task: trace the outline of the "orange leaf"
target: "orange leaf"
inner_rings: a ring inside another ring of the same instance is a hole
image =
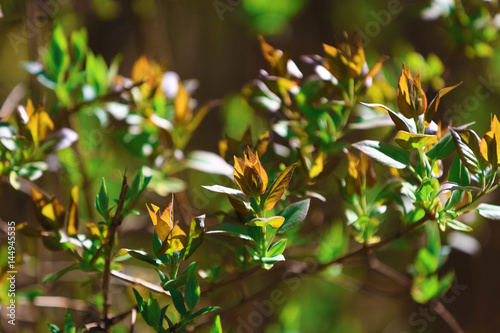
[[[264,202],[264,206],[265,210],[271,210],[284,194],[285,190],[289,183],[291,179],[294,170],[297,165],[294,163],[283,170],[283,171],[274,182],[269,190],[266,195],[266,198]]]

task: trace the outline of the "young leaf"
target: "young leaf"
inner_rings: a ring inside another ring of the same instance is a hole
[[[292,204],[288,206],[277,215],[285,217],[285,221],[278,230],[278,233],[283,233],[294,228],[303,223],[307,215],[309,209],[310,203],[310,199],[306,199]]]
[[[38,220],[42,227],[46,230],[57,230],[64,225],[65,215],[65,209],[56,198],[50,198],[32,186],[31,188],[32,200],[35,206],[35,214]]]
[[[186,303],[191,310],[195,308],[198,303],[200,299],[200,288],[195,275],[194,273],[190,273],[188,277],[185,292]]]
[[[273,228],[277,228],[281,227],[285,220],[284,217],[278,216],[273,216],[275,217],[265,218],[256,218],[246,223],[247,225],[252,226],[264,227],[268,225],[272,226]]]
[[[455,149],[455,147],[452,136],[449,134],[443,138],[434,146],[427,152],[426,151],[426,156],[435,161],[438,160],[442,160],[444,159],[452,153]]]
[[[271,210],[284,194],[285,190],[288,185],[290,181],[295,168],[297,164],[293,164],[284,169],[271,186],[266,195],[264,202],[264,206],[265,210]]]
[[[193,319],[205,314],[219,309],[219,307],[206,307],[198,311],[191,315],[191,319],[192,317]]]
[[[48,326],[52,333],[65,333],[57,326],[52,324],[48,324]]]
[[[66,274],[71,271],[78,269],[78,264],[74,264],[58,272],[51,274],[45,276],[42,281],[42,284],[46,284],[47,283],[55,280]]]
[[[286,247],[287,240],[285,239],[281,239],[281,240],[274,244],[269,250],[267,254],[268,257],[274,257],[279,255],[283,253]]]
[[[380,163],[387,166],[398,169],[405,169],[409,165],[409,161],[410,155],[408,151],[381,143],[376,141],[369,140],[366,140],[353,144],[353,146],[370,157],[371,158]]]
[[[223,333],[221,323],[220,317],[221,316],[217,315],[214,321],[214,323],[210,331],[210,333]]]
[[[437,142],[437,137],[434,135],[418,134],[414,134],[403,131],[399,131],[395,139],[396,143],[397,143],[403,148],[407,150],[412,149],[421,149],[429,145],[433,144]]]
[[[201,244],[203,240],[205,223],[205,215],[200,215],[202,216],[195,217],[191,222],[187,243],[186,247],[183,249],[182,256],[184,260],[188,259],[195,251]]]
[[[79,196],[78,187],[74,186],[71,191],[70,202],[68,213],[66,219],[67,219],[66,226],[67,234],[71,236],[77,234],[78,230],[79,220],[79,212],[78,208]]]
[[[76,331],[74,320],[68,308],[65,316],[64,329],[64,333],[75,333]]]

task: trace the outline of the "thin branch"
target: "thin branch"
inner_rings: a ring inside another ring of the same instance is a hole
[[[368,254],[369,258],[370,267],[379,273],[385,276],[391,280],[399,284],[404,287],[410,292],[412,286],[412,282],[409,278],[393,269],[392,267],[388,266],[381,262],[372,254]],[[455,333],[462,333],[464,332],[457,321],[454,317],[446,308],[441,302],[437,301],[430,303],[436,313],[440,315],[441,317]]]
[[[464,331],[460,326],[457,321],[454,317],[446,308],[441,302],[432,302],[432,306],[435,312],[439,314],[441,317],[448,325],[453,331],[455,333],[464,333]]]
[[[395,282],[401,286],[407,289],[411,288],[413,282],[408,277],[398,272],[391,267],[385,264],[376,258],[375,253],[371,251],[367,253],[368,257],[368,262],[369,268],[381,275]]]
[[[107,248],[105,266],[103,274],[103,283],[102,288],[104,297],[103,312],[103,318],[105,325],[105,331],[108,331],[108,315],[110,306],[109,291],[110,274],[111,270],[110,269],[112,257],[112,252],[114,247],[115,237],[116,232],[118,227],[122,221],[122,211],[124,204],[128,187],[127,180],[126,169],[123,176],[123,181],[115,214],[108,229],[106,242]]]
[[[135,324],[135,320],[138,308],[137,305],[130,309],[125,311],[110,318],[104,323],[104,328],[101,323],[100,325],[98,322],[94,322],[90,323],[84,325],[85,332],[86,331],[90,332],[92,328],[99,328],[105,330],[110,329],[108,328],[122,321],[130,314],[132,314],[132,318],[131,333],[133,330],[133,325]]]
[[[170,293],[159,286],[142,279],[132,276],[126,274],[122,272],[114,270],[113,269],[110,273],[112,276],[128,283],[141,286],[155,292],[164,294],[170,297]]]
[[[260,270],[260,266],[256,266],[243,273],[241,273],[235,276],[219,282],[211,285],[206,289],[201,292],[203,294],[207,293],[212,292],[222,287],[237,281],[240,281]]]

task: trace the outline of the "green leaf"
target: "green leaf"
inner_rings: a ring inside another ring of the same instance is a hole
[[[219,309],[219,307],[206,307],[192,314],[190,317],[193,318],[193,319],[205,314]]]
[[[210,331],[210,333],[223,333],[222,327],[221,324],[220,316],[218,315],[217,315],[214,321],[214,323]]]
[[[329,232],[321,239],[317,254],[318,258],[321,263],[326,263],[345,253],[347,249],[349,237],[346,236],[344,232],[344,228],[342,223],[334,223],[331,228]]]
[[[135,296],[138,307],[139,312],[141,312],[145,309],[146,303],[142,297],[139,293],[135,288],[132,288]]]
[[[406,168],[409,164],[410,155],[408,151],[388,145],[375,141],[369,140],[366,140],[353,144],[353,146],[370,157],[371,158],[380,163],[387,166],[398,169],[402,169]]]
[[[274,244],[269,250],[267,254],[267,257],[275,257],[282,254],[284,251],[286,247],[287,240],[285,239],[281,239],[281,240]]]
[[[205,215],[200,215],[202,216],[195,217],[191,222],[190,228],[188,236],[187,246],[182,250],[182,258],[185,260],[189,258],[196,250],[201,244],[203,242],[205,222]]]
[[[200,299],[200,288],[195,275],[196,274],[193,273],[189,274],[185,290],[185,293],[186,303],[191,310],[195,308],[198,303]]]
[[[147,320],[146,320],[149,325],[153,327],[157,327],[161,325],[158,324],[164,320],[160,316],[160,307],[157,300],[152,297],[151,293],[150,292],[147,307],[148,308],[147,315]]]
[[[74,320],[68,308],[65,316],[64,329],[64,333],[75,333],[76,331]]]
[[[457,153],[457,155],[449,171],[448,180],[451,182],[455,183],[459,186],[464,187],[470,186],[470,177],[468,171],[463,164]],[[445,209],[453,209],[462,201],[464,193],[463,189],[455,189],[451,194],[445,204]]]
[[[144,251],[140,250],[128,249],[123,249],[125,250],[133,257],[137,259],[147,263],[155,266],[158,267],[162,264],[161,260],[157,259],[150,254]]]
[[[57,326],[52,324],[48,324],[48,326],[52,333],[65,333]]]
[[[184,302],[184,299],[181,293],[176,289],[172,288],[168,288],[169,293],[170,292],[174,306],[179,313],[184,317],[187,313]]]
[[[477,158],[473,150],[467,144],[467,143],[462,140],[462,138],[455,130],[450,128],[450,132],[453,138],[459,156],[461,160],[464,165],[471,173],[476,174],[481,171],[481,167]]]
[[[273,257],[267,257],[261,258],[262,263],[266,264],[271,265],[279,261],[285,261],[285,257],[281,254],[278,255]]]
[[[414,149],[421,149],[429,145],[433,144],[437,142],[437,136],[433,135],[419,134],[414,134],[403,131],[399,131],[394,141],[399,144],[403,148],[407,150]]]
[[[246,227],[240,224],[226,223],[220,223],[214,225],[210,227],[205,230],[205,234],[209,235],[212,234],[216,234],[221,233],[226,234],[240,238],[248,240],[252,240],[252,238],[249,234]]]
[[[310,203],[310,199],[306,199],[292,204],[283,209],[278,215],[284,217],[285,221],[278,230],[280,234],[288,231],[294,228],[303,223],[307,215],[309,209]]]
[[[139,197],[140,194],[146,189],[152,178],[152,176],[149,176],[145,177],[143,173],[143,169],[141,166],[141,168],[134,178],[134,179],[127,194],[131,197],[128,198],[128,204],[129,204]]]
[[[109,219],[109,198],[106,186],[105,179],[103,178],[99,193],[96,197],[95,202],[96,209],[97,209],[100,214],[105,220],[107,223]]]
[[[447,226],[455,230],[462,231],[471,231],[472,229],[471,227],[459,221],[455,220],[448,220],[450,221],[446,221]]]
[[[486,218],[493,220],[500,220],[500,206],[490,204],[482,203],[481,202],[476,209],[480,215]]]
[[[472,185],[471,184],[470,177],[468,172],[458,155],[457,155],[451,167],[449,172],[448,179],[449,181],[457,184],[464,187]]]
[[[42,284],[45,284],[55,280],[66,274],[71,271],[76,270],[79,268],[78,264],[74,264],[58,272],[51,274],[45,276],[42,281]]]
[[[264,206],[265,210],[271,210],[284,194],[285,190],[288,185],[290,181],[296,166],[296,164],[292,164],[283,170],[277,178],[273,183],[270,188],[267,192],[264,201]]]
[[[455,149],[455,147],[452,136],[449,134],[443,138],[431,149],[427,152],[426,151],[426,156],[430,158],[430,159],[434,161],[438,160],[442,160],[449,156]]]

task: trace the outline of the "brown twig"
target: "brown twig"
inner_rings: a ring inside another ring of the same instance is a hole
[[[316,266],[311,270],[307,267],[304,268],[297,272],[289,272],[286,278],[276,280],[269,284],[267,286],[246,299],[242,299],[239,303],[229,308],[219,312],[217,314],[221,315],[255,298],[284,281],[295,278],[303,278],[322,271],[334,264],[339,264],[350,258],[366,253],[370,250],[378,249],[400,238],[421,226],[426,222],[432,219],[432,217],[427,215],[416,222],[398,231],[394,234],[377,243],[371,245],[367,245],[336,258],[326,263],[320,264]],[[241,278],[236,277],[228,280],[223,283],[219,283],[218,286],[219,287],[240,279]],[[196,327],[202,326],[209,322],[213,321],[214,314],[209,320],[198,325]],[[210,289],[206,290],[210,292]]]
[[[454,317],[446,308],[441,302],[432,302],[432,306],[435,312],[439,314],[443,320],[447,323],[454,333],[464,333],[464,331],[460,326],[457,321]]]
[[[395,282],[399,284],[409,291],[412,286],[412,282],[409,278],[390,267],[379,261],[374,255],[369,253],[368,256],[369,258],[370,268],[382,275]],[[464,332],[455,318],[446,308],[440,301],[435,301],[430,303],[434,310],[448,325],[454,333],[462,333]]]
[[[110,271],[111,276],[112,276],[128,283],[136,285],[139,285],[148,289],[155,292],[164,294],[170,297],[170,293],[159,286],[142,279],[132,276],[126,274],[122,272],[114,270]]]
[[[122,321],[130,314],[132,314],[133,325],[135,322],[134,315],[136,318],[136,314],[138,309],[137,305],[130,309],[123,312],[112,317],[108,319],[105,325],[105,327],[103,327],[97,322],[96,322],[85,324],[84,329],[89,332],[94,328],[102,329],[106,330],[113,325],[114,325]],[[132,324],[130,333],[131,332],[133,331],[133,326]]]
[[[215,291],[215,290],[232,283],[238,281],[242,280],[258,271],[260,268],[260,266],[256,266],[245,272],[239,274],[235,276],[219,282],[211,285],[207,288],[201,292],[203,294]]]
[[[125,200],[128,187],[127,180],[126,169],[123,176],[123,181],[115,214],[108,229],[106,242],[107,248],[104,272],[103,273],[103,281],[102,288],[104,297],[103,312],[103,319],[105,326],[105,331],[108,331],[108,326],[109,321],[108,317],[110,305],[109,292],[110,273],[111,271],[110,269],[112,257],[112,252],[114,247],[115,235],[118,227],[122,221],[122,211]]]

